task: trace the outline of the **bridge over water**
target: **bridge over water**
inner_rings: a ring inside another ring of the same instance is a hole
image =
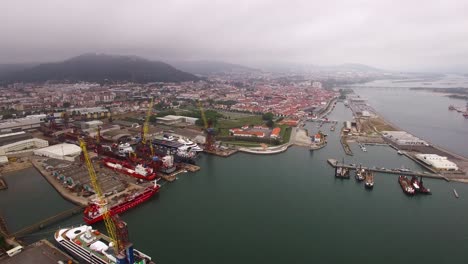
[[[75,207],[70,209],[62,212],[58,214],[52,216],[36,223],[26,227],[13,233],[10,233],[9,236],[19,238],[36,231],[44,228],[47,226],[60,221],[68,218],[81,212],[84,208],[84,206],[77,206]]]

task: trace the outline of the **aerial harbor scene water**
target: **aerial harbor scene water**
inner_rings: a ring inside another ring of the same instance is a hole
[[[218,263],[463,263],[467,257],[468,237],[466,205],[468,201],[468,68],[464,66],[465,47],[437,42],[464,33],[439,29],[441,24],[455,25],[468,19],[452,0],[440,5],[429,2],[418,8],[402,1],[368,4],[354,9],[360,20],[350,14],[345,3],[295,3],[266,5],[258,1],[233,3],[153,3],[147,0],[131,6],[105,0],[100,3],[60,3],[55,0],[43,0],[55,8],[53,13],[39,4],[22,1],[0,3],[1,9],[10,10],[4,23],[10,25],[0,46],[0,264],[87,263],[111,264]],[[335,22],[310,13],[311,8],[321,7]],[[380,44],[374,37],[376,27],[388,33]],[[391,9],[394,13],[391,30],[384,18]],[[175,22],[173,14],[182,14],[187,21]],[[401,13],[401,5],[406,5],[411,14]],[[324,34],[321,24],[335,34]],[[429,36],[435,44],[425,49]],[[347,63],[343,61],[361,61],[367,64]],[[277,24],[276,17],[281,17],[284,25]],[[423,32],[429,24],[434,31]],[[428,20],[430,14],[440,20]]]

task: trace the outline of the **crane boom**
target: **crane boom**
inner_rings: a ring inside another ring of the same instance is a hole
[[[144,126],[143,125],[142,142],[144,144],[146,144],[147,139],[147,135],[149,131],[149,122],[152,112],[153,105],[154,101],[154,98],[151,98],[150,104],[146,115]]]
[[[205,114],[204,110],[202,106],[201,102],[198,102],[198,106],[200,110],[202,119],[204,123],[205,129],[209,128],[208,127],[208,124]]]
[[[215,135],[214,129],[210,126],[212,125],[211,121],[211,119],[209,123],[206,117],[205,112],[200,101],[198,104],[200,111],[201,116],[204,123],[204,126],[206,134],[205,146],[205,150],[212,151],[216,150],[214,145],[215,143],[215,138],[214,133]]]
[[[103,211],[103,217],[105,224],[107,230],[110,238],[116,252],[119,252],[119,240],[117,234],[115,225],[111,217],[111,214],[107,207],[107,202],[104,196],[101,188],[98,182],[96,173],[90,159],[87,149],[85,141],[82,139],[80,139],[80,146],[82,150],[83,154],[84,160],[86,164],[91,182],[93,188],[96,193],[100,206]]]

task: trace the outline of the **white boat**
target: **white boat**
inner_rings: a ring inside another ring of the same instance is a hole
[[[195,143],[189,140],[189,139],[180,138],[176,141],[182,144],[184,144],[184,146],[189,148],[189,150],[197,152],[201,152],[204,150],[201,148]]]
[[[163,140],[172,141],[176,140],[175,139],[172,135],[164,134],[163,136]]]
[[[132,264],[136,263],[147,264],[154,264],[149,256],[133,248],[130,242],[122,252],[115,252],[110,238],[104,235],[97,230],[93,230],[91,226],[85,225],[77,227],[60,229],[55,232],[55,239],[65,250],[82,263],[104,264],[125,263],[130,263],[126,260],[131,259]]]
[[[125,157],[129,155],[129,153],[135,152],[132,146],[128,143],[123,143],[118,145],[118,155],[123,156]]]

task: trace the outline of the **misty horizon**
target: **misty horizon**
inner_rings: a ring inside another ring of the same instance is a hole
[[[350,63],[361,64],[392,71],[449,71],[468,72],[468,37],[466,30],[468,23],[468,3],[460,1],[421,1],[409,3],[401,1],[368,1],[350,2],[339,0],[328,2],[293,1],[272,4],[266,1],[218,1],[214,3],[205,0],[197,3],[178,1],[158,3],[140,0],[137,4],[111,1],[99,1],[62,2],[54,0],[36,1],[21,1],[0,2],[0,8],[7,11],[0,18],[0,27],[3,34],[0,44],[0,64],[19,63],[41,63],[62,61],[85,53],[99,53],[121,55],[135,55],[146,59],[170,62],[175,60],[194,61],[220,61],[258,68],[271,64],[277,65],[288,64],[330,66]]]

